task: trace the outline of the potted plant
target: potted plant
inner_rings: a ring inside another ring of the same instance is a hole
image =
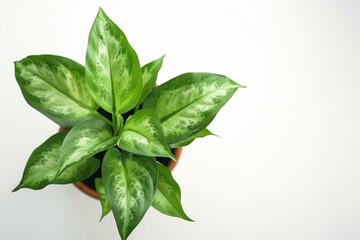
[[[100,168],[102,176],[96,179],[96,188],[102,207],[102,218],[112,210],[121,239],[126,239],[143,217],[150,205],[164,214],[192,221],[183,210],[180,200],[180,188],[167,168],[156,160],[156,157],[165,157],[177,161],[170,149],[186,146],[195,139],[212,134],[206,128],[221,108],[241,85],[222,75],[207,73],[186,73],[176,77],[154,89],[158,73],[162,65],[163,57],[140,67],[138,56],[119,27],[100,9],[93,24],[89,36],[85,67],[67,58],[51,55],[43,55],[29,56],[15,63],[15,76],[25,98],[29,104],[66,130],[55,134],[33,151],[25,167],[22,179],[14,191],[24,188],[39,190],[50,184],[66,184],[81,181],[91,176]],[[104,153],[103,160],[93,157],[99,153]]]

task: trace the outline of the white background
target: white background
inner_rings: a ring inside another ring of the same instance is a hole
[[[56,125],[26,104],[14,77],[13,62],[31,54],[53,54],[66,56],[84,64],[88,33],[99,6],[123,29],[143,64],[167,54],[158,80],[163,82],[183,72],[204,71],[224,74],[249,88],[239,90],[221,111],[209,128],[222,138],[210,137],[199,140],[184,150],[180,163],[173,173],[182,189],[183,208],[196,222],[192,223],[164,216],[153,210],[149,211],[129,239],[184,240],[223,239],[227,240],[284,239],[360,239],[360,107],[360,1],[221,1],[169,0],[115,1],[67,0],[55,1],[1,0],[0,29],[1,132],[0,181],[0,239],[7,240],[35,239],[40,240],[82,240],[119,239],[112,215],[99,224],[100,206],[98,202],[84,195],[71,185],[46,187],[43,191],[21,190],[16,193],[10,192],[19,182],[28,157],[33,149],[59,129]]]

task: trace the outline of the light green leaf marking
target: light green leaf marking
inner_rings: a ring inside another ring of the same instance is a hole
[[[160,58],[154,61],[149,63],[142,67],[142,94],[140,99],[139,104],[141,104],[155,86],[157,78],[158,73],[162,65],[163,59],[165,55]]]
[[[167,144],[163,135],[161,124],[156,115],[151,109],[143,109],[138,111],[132,116],[128,119],[124,126],[123,132],[121,134],[118,141],[118,146],[122,149],[136,154],[148,156],[155,156],[168,157],[172,159],[176,160]]]
[[[168,168],[163,165],[159,163],[158,164],[159,175],[157,189],[152,206],[160,212],[167,215],[181,218],[185,220],[192,221],[185,213],[182,207],[181,202],[181,193],[179,185],[177,184]]]
[[[41,189],[50,184],[66,184],[84,180],[93,174],[97,170],[100,165],[100,161],[94,158],[90,158],[77,164],[72,165],[56,178],[57,173],[59,169],[60,148],[67,133],[57,133],[51,137],[33,151],[26,165],[21,182],[14,190],[15,191],[21,188],[28,188],[36,190]]]
[[[129,235],[141,220],[153,201],[156,190],[158,174],[157,164],[155,158],[135,155],[127,152],[120,152],[115,148],[110,148],[106,154],[102,166],[103,184],[113,213],[116,221],[119,233],[122,239],[126,240]]]
[[[90,118],[100,117],[96,110],[98,107],[97,105],[88,94],[85,86],[84,77],[85,71],[84,67],[72,60],[63,57],[50,55],[40,55],[36,56],[29,56],[15,63],[15,75],[18,83],[27,102],[36,109],[64,128],[69,128],[77,123]]]
[[[60,173],[69,167],[74,164],[82,161],[90,157],[115,145],[116,143],[116,139],[113,135],[111,126],[108,123],[101,119],[92,119],[83,122],[76,125],[70,130],[65,138],[60,150],[60,168],[59,173]]]
[[[111,210],[111,208],[105,192],[105,190],[103,186],[103,180],[100,178],[96,178],[95,181],[95,186],[97,193],[99,197],[102,208],[102,214],[100,220],[101,221]]]
[[[179,142],[188,138],[206,127],[213,119],[221,108],[231,97],[238,88],[242,87],[225,76],[208,73],[186,73],[175,78],[161,85],[154,90],[150,94],[143,104],[143,108],[150,108],[154,110],[162,123],[164,134],[166,139],[169,144]]]
[[[194,140],[198,138],[202,138],[206,136],[213,135],[215,135],[208,130],[206,128],[202,130],[193,135],[186,139],[179,142],[170,144],[170,148],[177,148],[186,146],[193,142]]]
[[[88,88],[95,101],[105,110],[112,113],[116,112],[121,114],[128,111],[136,106],[141,95],[142,82],[141,71],[138,58],[136,53],[129,43],[125,35],[115,23],[100,9],[91,29],[89,36],[88,45],[86,56],[86,69],[85,77]]]

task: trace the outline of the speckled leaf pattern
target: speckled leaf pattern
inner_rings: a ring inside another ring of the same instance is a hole
[[[208,130],[206,128],[198,132],[186,139],[179,142],[174,143],[170,144],[170,148],[174,148],[183,147],[188,145],[194,141],[194,140],[198,138],[202,138],[211,135],[215,135]]]
[[[82,122],[76,125],[70,130],[65,138],[60,150],[60,164],[61,166],[59,172],[60,173],[70,166],[74,164],[82,161],[90,157],[115,145],[116,143],[116,139],[113,135],[111,126],[108,123],[101,119],[93,119]]]
[[[41,189],[50,184],[66,184],[84,180],[94,173],[100,167],[100,161],[94,158],[90,158],[77,164],[73,165],[64,171],[61,175],[56,178],[57,173],[59,169],[60,148],[67,133],[57,133],[51,137],[33,151],[26,165],[21,182],[14,190],[15,191],[21,188],[28,188],[36,190]]]
[[[159,72],[162,65],[163,59],[166,56],[162,56],[162,57],[154,61],[147,64],[141,68],[142,72],[142,94],[139,103],[142,103],[154,87],[156,83],[158,72]]]
[[[156,191],[158,174],[157,164],[155,158],[136,155],[123,151],[121,152],[115,148],[110,148],[106,154],[102,166],[102,172],[104,187],[110,203],[111,208],[115,218],[120,236],[121,236],[122,240],[126,240],[129,235],[141,220],[148,209],[151,205]]]
[[[185,213],[182,207],[181,202],[181,194],[179,185],[177,184],[168,168],[158,162],[158,169],[159,173],[157,189],[154,200],[152,206],[160,212],[167,215],[181,218],[185,220],[192,221]]]
[[[102,209],[102,214],[100,220],[101,221],[111,210],[111,208],[109,202],[107,198],[103,184],[103,182],[102,178],[96,178],[95,181],[95,186],[97,193],[98,194]]]
[[[128,111],[137,105],[141,95],[142,81],[141,70],[136,52],[130,45],[125,35],[115,23],[100,9],[91,29],[89,36],[88,45],[86,56],[86,71],[85,75],[86,83],[90,92],[94,99],[102,108],[111,113],[117,112],[121,114]]]
[[[87,92],[84,79],[85,71],[84,67],[72,60],[63,57],[51,55],[39,55],[35,56],[29,56],[15,63],[15,75],[18,83],[27,102],[33,107],[45,115],[64,128],[69,128],[79,122],[99,115],[96,110],[98,106],[92,99]]]
[[[149,156],[153,156],[168,157],[176,160],[167,144],[163,134],[161,124],[156,115],[151,109],[143,109],[138,111],[132,116],[128,119],[124,126],[123,131],[119,138],[118,145],[120,148],[133,153],[141,155]]]
[[[144,102],[143,106],[154,110],[162,123],[164,134],[166,139],[169,144],[178,142],[186,139],[206,127],[213,119],[221,108],[231,97],[237,89],[241,86],[224,76],[210,73],[186,73],[175,78],[157,87],[148,97]]]

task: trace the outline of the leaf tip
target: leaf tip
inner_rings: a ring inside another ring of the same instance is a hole
[[[22,188],[21,183],[13,189],[12,192],[15,192]]]
[[[219,138],[223,138],[221,136],[213,133],[212,132],[210,136],[218,137]]]
[[[188,216],[187,215],[182,209],[182,214],[181,219],[191,222],[196,222]]]
[[[171,151],[169,151],[168,156],[169,158],[176,162],[177,162],[177,159],[176,158]]]
[[[122,240],[127,240],[129,235],[131,234],[129,233],[125,230],[122,231],[120,232],[119,230],[119,232]]]
[[[103,17],[107,18],[107,16],[103,9],[100,7],[99,8],[97,15],[97,16],[102,18]]]
[[[237,84],[238,88],[247,88],[247,86],[239,84]]]
[[[20,67],[20,62],[18,61],[14,61],[15,72],[16,70],[17,72]]]
[[[188,216],[187,215],[182,209],[182,213],[181,216],[177,216],[184,220],[191,222],[196,222]]]

